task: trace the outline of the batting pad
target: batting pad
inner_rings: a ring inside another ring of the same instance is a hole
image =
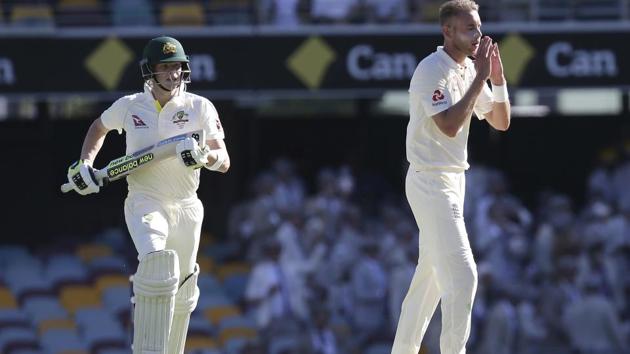
[[[190,317],[191,314],[196,307],[200,292],[197,286],[197,281],[199,273],[199,265],[195,264],[195,270],[184,282],[179,289],[175,297],[175,308],[171,330],[168,343],[168,354],[183,354],[186,340]]]
[[[133,354],[167,354],[166,350],[169,333],[173,318],[175,298],[179,280],[179,262],[176,252],[172,250],[164,250],[151,253],[142,258],[138,266],[138,270],[132,279],[135,297],[131,301],[135,303],[134,312],[134,325]]]

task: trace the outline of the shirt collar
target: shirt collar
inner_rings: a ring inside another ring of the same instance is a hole
[[[179,89],[178,93],[174,96],[173,96],[169,102],[171,102],[171,101],[177,105],[181,105],[183,103],[184,97],[184,93],[186,89],[186,84],[182,83],[179,88]],[[146,98],[152,102],[156,100],[155,99],[151,91],[151,88],[149,84],[145,82],[144,87],[144,94]]]
[[[464,63],[463,65],[458,63],[445,51],[443,46],[438,46],[436,50],[437,54],[441,59],[443,61],[450,67],[448,68],[459,70],[466,68],[470,63],[470,59],[466,58]]]

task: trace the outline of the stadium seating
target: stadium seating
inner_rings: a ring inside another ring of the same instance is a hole
[[[366,350],[365,354],[390,354],[391,352],[391,343],[375,343],[368,347],[367,352]]]
[[[33,324],[41,331],[49,327],[57,325],[59,321],[63,322],[69,318],[69,312],[64,308],[62,306],[57,297],[51,293],[52,294],[40,294],[28,297],[23,300],[22,307],[25,312],[30,318]]]
[[[44,320],[39,323],[38,330],[39,336],[53,329],[61,329],[76,330],[77,325],[74,320],[66,318],[58,318],[56,319],[50,319]]]
[[[14,353],[18,350],[29,350],[33,351],[39,348],[39,340],[36,332],[32,328],[24,326],[4,326],[0,332],[0,352],[5,353]]]
[[[188,27],[201,26],[205,25],[205,12],[202,4],[197,1],[187,1],[185,2],[170,2],[164,3],[161,9],[161,24],[164,26],[171,26]]]
[[[502,0],[500,3],[499,12],[497,16],[500,21],[528,21],[532,19],[534,14],[531,4],[531,0]]]
[[[63,307],[72,314],[74,315],[77,310],[89,307],[100,307],[102,304],[98,291],[90,285],[80,285],[70,285],[63,287],[60,291],[60,301]]]
[[[76,251],[76,256],[80,258],[84,263],[89,263],[95,259],[100,258],[112,256],[113,252],[111,248],[107,245],[104,244],[90,243],[78,245]]]
[[[75,319],[81,331],[83,339],[91,351],[95,351],[98,347],[113,347],[124,348],[127,338],[124,330],[122,326],[112,314],[108,310],[101,308],[84,308],[76,310]]]
[[[218,331],[222,331],[233,328],[249,328],[255,331],[257,327],[255,322],[252,318],[245,316],[230,316],[222,319],[218,325]]]
[[[209,12],[209,23],[215,25],[239,25],[253,23],[252,16],[253,9],[250,0],[208,0],[207,4]]]
[[[219,348],[215,340],[204,335],[199,335],[189,334],[186,341],[186,351],[197,351],[206,350],[203,352],[208,352],[213,351],[218,352]]]
[[[112,24],[115,26],[131,26],[135,27],[140,26],[150,26],[155,25],[154,9],[151,1],[145,0],[113,0],[111,4],[112,16]]]
[[[225,319],[229,317],[234,317],[242,315],[240,311],[237,306],[231,305],[219,305],[217,306],[210,307],[204,310],[204,314],[209,321],[212,325],[217,326]]]
[[[105,12],[104,7],[100,0],[59,0],[56,7],[56,21],[59,26],[83,26],[87,27],[92,26],[105,26],[110,25],[111,21],[108,13]]]
[[[119,286],[113,286],[103,290],[102,295],[102,301],[105,307],[111,312],[117,315],[124,315],[130,312],[131,305],[130,301],[131,295],[131,289],[129,285],[121,285]]]
[[[17,302],[15,298],[9,289],[3,286],[0,286],[0,309],[16,309],[17,307]]]
[[[130,282],[128,276],[121,274],[104,274],[99,277],[95,280],[94,284],[96,288],[101,295],[108,289],[112,287],[116,287],[120,286],[125,287],[130,287]]]
[[[112,255],[110,256],[100,256],[90,260],[87,264],[92,274],[95,275],[106,273],[118,273],[125,274],[129,273],[130,266],[128,265],[126,260],[122,257],[118,255]]]
[[[58,287],[64,283],[73,282],[83,282],[87,280],[88,273],[86,269],[83,265],[81,259],[74,255],[70,254],[54,254],[56,255],[51,255],[47,263],[44,275],[45,278],[51,281],[53,287]]]
[[[540,1],[538,4],[538,19],[546,21],[563,21],[572,18],[573,14],[572,8],[570,0],[550,0],[546,1]]]
[[[42,346],[49,354],[57,354],[68,353],[69,351],[73,351],[73,353],[88,353],[87,347],[80,338],[76,329],[60,328],[53,328],[43,333],[40,338]]]
[[[40,27],[50,27],[54,26],[54,20],[53,9],[49,4],[43,3],[31,3],[33,4],[25,3],[26,4],[19,3],[12,6],[10,12],[10,21],[13,26],[33,27],[31,26]]]
[[[13,294],[18,302],[21,302],[23,299],[31,294],[44,293],[52,292],[52,281],[44,276],[42,261],[31,256],[21,259],[6,266],[4,274],[6,284]]]
[[[575,0],[575,16],[577,20],[616,20],[620,19],[622,13],[621,8],[621,2],[616,0]]]
[[[223,281],[223,286],[227,295],[236,301],[242,300],[246,289],[248,278],[248,274],[244,273],[238,273],[227,276]]]

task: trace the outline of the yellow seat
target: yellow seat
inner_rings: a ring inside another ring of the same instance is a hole
[[[46,23],[53,24],[53,12],[51,6],[47,4],[40,3],[38,4],[18,4],[14,5],[11,11],[11,23],[30,23],[35,22],[42,23]]]
[[[107,289],[111,287],[120,285],[125,286],[130,286],[129,278],[127,276],[120,274],[106,274],[96,279],[95,285],[97,292],[101,295]]]
[[[98,0],[59,0],[57,6],[62,9],[69,8],[100,8],[102,3]]]
[[[441,2],[430,1],[422,4],[421,12],[422,14],[422,18],[423,22],[427,22],[434,23],[439,22],[439,9],[441,5]]]
[[[205,23],[205,16],[204,9],[201,3],[197,2],[185,2],[181,3],[166,3],[162,6],[161,13],[161,22],[163,26],[203,26]]]
[[[189,335],[186,340],[185,350],[188,351],[203,349],[213,349],[217,348],[217,342],[212,338],[207,336],[195,335]]]
[[[105,26],[109,24],[110,18],[109,11],[100,0],[59,0],[56,7],[57,13],[56,23],[60,26]]]
[[[200,249],[202,249],[215,243],[215,238],[213,234],[207,231],[203,230],[202,229],[200,240],[200,246],[199,244]]]
[[[9,289],[5,287],[0,287],[0,309],[14,309],[18,308],[17,302],[15,298]]]
[[[76,255],[84,262],[88,262],[96,258],[103,257],[111,256],[113,252],[109,246],[100,244],[83,244],[78,247],[76,251]]]
[[[214,325],[218,325],[222,319],[229,317],[238,316],[241,314],[239,309],[237,307],[230,305],[220,306],[209,308],[204,311],[204,314],[209,321]]]
[[[72,314],[74,314],[78,309],[90,307],[101,307],[101,302],[99,294],[96,288],[85,285],[69,285],[61,289],[60,294],[60,302],[64,308]]]
[[[209,256],[203,255],[198,255],[197,261],[200,267],[201,274],[202,273],[212,273],[215,267],[215,264],[213,258]]]
[[[251,266],[245,262],[231,262],[225,264],[218,267],[217,272],[217,277],[222,281],[229,276],[235,274],[247,274],[251,271]]]
[[[65,318],[61,318],[57,319],[48,319],[41,321],[38,325],[38,332],[40,336],[51,329],[60,329],[58,328],[67,329],[76,329],[76,324],[73,320]]]
[[[237,338],[252,339],[257,337],[257,333],[255,329],[248,327],[234,327],[230,328],[226,328],[219,333],[219,342],[223,345],[229,340],[233,338]]]

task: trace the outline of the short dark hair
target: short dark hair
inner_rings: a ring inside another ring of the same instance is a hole
[[[475,1],[471,0],[449,0],[440,6],[439,11],[439,17],[441,25],[445,25],[448,20],[453,17],[463,12],[478,11],[479,5]]]

